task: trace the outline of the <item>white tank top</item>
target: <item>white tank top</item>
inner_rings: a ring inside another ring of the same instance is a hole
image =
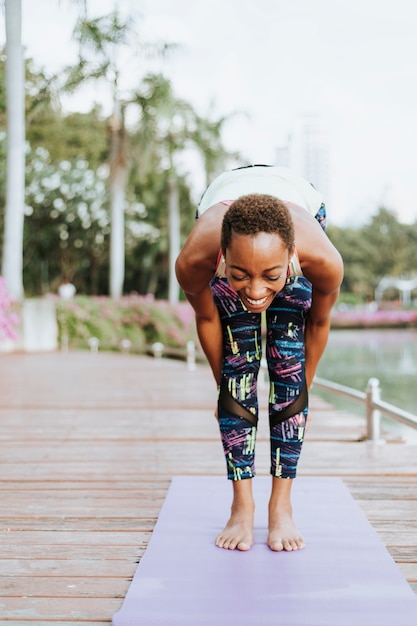
[[[241,196],[253,193],[268,194],[276,197],[284,201],[291,202],[305,208],[311,215],[315,216],[319,210],[323,202],[321,194],[305,179],[289,169],[284,167],[254,165],[250,167],[227,171],[218,176],[208,187],[201,198],[198,208],[198,215],[202,215],[209,207],[226,200],[235,200]]]

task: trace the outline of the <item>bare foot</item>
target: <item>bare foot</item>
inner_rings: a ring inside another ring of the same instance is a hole
[[[304,539],[297,529],[292,518],[292,510],[290,505],[285,505],[276,508],[274,511],[270,511],[269,532],[267,543],[271,550],[276,551],[294,551],[305,547]]]
[[[271,550],[276,551],[295,551],[305,547],[305,543],[293,520],[290,496],[292,480],[273,478],[273,487],[269,507],[269,531],[267,543]]]
[[[217,537],[215,541],[216,546],[226,549],[232,550],[237,549],[242,551],[246,551],[250,549],[253,543],[253,533],[252,535],[253,523],[249,519],[244,516],[236,515],[236,516],[232,514],[225,528]]]
[[[221,548],[232,550],[237,549],[243,551],[249,550],[253,544],[254,505],[252,490],[251,479],[239,481],[234,481],[233,485],[234,491],[234,496],[231,511],[231,516],[223,531],[217,537],[215,541],[215,545]]]

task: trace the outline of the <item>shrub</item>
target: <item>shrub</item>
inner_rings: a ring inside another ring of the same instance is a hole
[[[90,297],[80,296],[68,301],[57,301],[57,317],[60,343],[74,349],[87,348],[90,337],[95,337],[99,340],[101,348],[118,349],[122,341],[127,339],[131,342],[132,350],[144,351],[155,342],[160,342],[171,348],[184,348],[188,340],[197,341],[193,311],[188,303],[182,302],[177,305],[170,305],[167,301],[155,300],[151,297],[132,295],[115,300],[105,297]]]

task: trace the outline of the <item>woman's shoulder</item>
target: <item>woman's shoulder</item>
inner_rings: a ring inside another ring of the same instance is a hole
[[[295,243],[301,268],[304,275],[312,282],[321,281],[323,277],[340,277],[343,273],[343,264],[341,256],[322,228],[317,220],[300,207],[293,205],[290,208],[293,219],[295,232]]]

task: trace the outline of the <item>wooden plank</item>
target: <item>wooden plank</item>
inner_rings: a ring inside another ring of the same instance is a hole
[[[23,482],[0,479],[0,492],[13,490],[14,491],[37,489],[42,490],[56,489],[63,490],[77,490],[106,491],[116,488],[115,481],[105,480],[90,481],[88,476],[85,480],[79,481],[61,481],[54,479],[43,481],[25,481]],[[159,481],[150,479],[149,481],[140,481],[136,480],[120,481],[117,482],[117,489],[129,493],[133,490],[145,493],[165,493],[170,483],[170,480],[163,480]]]
[[[52,516],[52,511],[48,516],[43,518],[21,517],[6,517],[0,518],[0,531],[4,532],[31,531],[48,531],[52,532],[61,531],[70,531],[74,533],[85,531],[98,531],[102,532],[106,531],[127,532],[144,532],[152,530],[157,520],[157,512],[152,517],[120,518],[115,516],[110,518],[99,517],[73,517],[69,516],[57,518]]]
[[[374,520],[373,523],[374,528],[380,532],[395,533],[407,533],[415,531],[417,528],[416,521],[417,517],[410,520],[395,519],[397,518],[393,517],[392,519],[384,519]]]
[[[111,560],[126,560],[130,562],[136,562],[143,553],[149,540],[148,536],[126,544],[111,545],[99,541],[99,537],[91,537],[91,541],[86,540],[86,543],[82,544],[75,543],[70,546],[67,544],[61,545],[57,537],[57,543],[53,543],[52,537],[46,542],[40,545],[25,542],[18,537],[15,537],[10,545],[0,544],[0,576],[6,573],[2,565],[2,560],[19,559],[38,560],[47,558],[49,560],[82,559]],[[77,537],[73,538],[76,542]]]
[[[396,501],[394,506],[390,500],[358,500],[357,501],[370,520],[376,519],[381,520],[416,520],[417,514],[417,500],[404,500]]]
[[[116,577],[127,578],[132,575],[132,563],[126,560],[86,559],[82,558],[78,559],[74,559],[68,558],[60,560],[55,560],[46,558],[38,560],[31,560],[26,559],[4,559],[0,561],[1,573],[5,575],[33,577],[31,576],[71,577],[83,576],[84,577],[99,577],[112,578]],[[144,548],[138,548],[138,560],[141,556],[140,551],[144,552]]]
[[[203,435],[218,439],[218,427],[213,415],[214,411],[195,407],[182,410],[170,408],[156,410],[149,407],[145,409],[134,408],[130,409],[106,409],[104,417],[102,408],[96,410],[79,408],[74,414],[57,415],[57,409],[31,410],[28,415],[19,411],[0,410],[0,420],[2,424],[2,432],[1,439],[13,443],[25,442],[34,445],[51,441],[82,442],[118,441],[128,443],[133,440],[139,440],[155,437],[175,439],[192,439]],[[171,427],[175,422],[175,430]]]
[[[395,484],[400,486],[404,484],[416,484],[417,480],[417,472],[412,473],[403,475],[394,475],[390,476],[388,480],[385,476],[373,476],[371,482],[366,475],[362,476],[354,476],[351,480],[348,476],[344,481],[348,486],[357,486],[363,483],[369,483],[376,485],[385,483],[395,485]]]
[[[124,598],[130,585],[131,578],[101,577],[91,578],[67,576],[63,577],[39,576],[34,577],[14,576],[0,576],[0,597],[7,593],[7,597],[12,598],[35,598],[49,598],[51,597],[64,599],[69,598],[108,598],[110,589],[113,598]]]
[[[99,504],[104,501],[112,500],[116,502],[133,499],[140,497],[146,502],[151,503],[160,503],[164,498],[166,489],[144,490],[139,487],[126,490],[122,487],[119,489],[117,484],[113,483],[113,485],[107,489],[96,489],[91,486],[87,489],[82,487],[75,486],[67,489],[63,488],[58,484],[53,484],[46,488],[33,488],[32,484],[25,488],[21,483],[19,491],[13,488],[1,490],[2,503],[6,503],[16,497],[19,492],[19,499],[30,504],[37,497],[41,497],[44,501],[52,500],[56,502],[60,500],[64,500],[68,497],[73,497],[82,500],[87,498],[92,499]]]
[[[53,516],[61,517],[70,515],[74,518],[89,517],[114,517],[116,512],[118,517],[153,517],[159,511],[164,499],[164,491],[158,491],[154,494],[148,491],[144,492],[140,490],[132,491],[127,494],[122,490],[97,491],[79,490],[61,490],[57,488],[52,488],[48,490],[22,490],[18,492],[8,491],[2,491],[2,505],[8,513],[8,519],[19,516],[36,518]],[[15,496],[19,492],[19,497]]]
[[[3,476],[7,475],[14,481],[18,481],[34,479],[46,480],[48,476],[55,475],[58,481],[71,479],[80,480],[88,474],[92,480],[102,477],[112,478],[115,482],[132,479],[146,467],[147,473],[153,473],[157,479],[165,475],[197,474],[195,475],[223,474],[224,459],[218,450],[218,445],[205,446],[199,453],[196,449],[188,451],[184,445],[184,461],[169,463],[169,467],[161,465],[160,456],[156,451],[142,454],[141,462],[137,461],[129,463],[127,458],[123,463],[121,459],[111,467],[112,463],[85,461],[80,461],[65,465],[59,462],[40,464],[12,464],[0,466],[0,471]]]
[[[63,503],[55,508],[54,514],[58,516],[63,516],[70,515],[76,517],[80,517],[84,512],[87,517],[103,517],[112,518],[115,512],[114,503],[108,502],[102,506],[97,506],[93,503],[83,505],[81,501],[77,503],[69,501],[68,503]],[[150,517],[159,515],[160,505],[152,504],[142,504],[139,502],[122,504],[118,507],[117,514],[126,518],[135,519],[139,516]],[[10,512],[12,516],[17,516],[22,515],[31,518],[47,517],[50,510],[50,502],[40,502],[36,505],[25,507],[24,503],[15,502],[10,508]]]
[[[391,545],[393,546],[388,545],[387,547],[389,552],[397,563],[417,563],[417,545],[411,546],[412,545],[405,546]]]
[[[310,442],[306,439],[300,461],[299,468],[300,473],[305,472],[310,474],[314,472],[323,475],[346,476],[377,476],[416,475],[416,447],[412,445],[400,444],[388,444],[379,446],[368,442],[357,443],[319,442]]]
[[[401,500],[416,500],[417,495],[417,480],[412,476],[410,481],[401,483],[395,482],[391,482],[391,479],[380,482],[376,481],[364,483],[356,483],[348,482],[347,484],[351,493],[356,499],[377,500],[388,500],[392,501]]]
[[[164,459],[163,468],[170,465],[181,463],[183,452],[185,461],[189,458],[198,458],[199,446],[202,446],[201,461],[205,460],[203,454],[209,453],[211,449],[217,450],[219,458],[223,456],[219,436],[212,440],[200,439],[163,440],[154,438],[150,440],[136,440],[116,442],[104,447],[99,443],[93,446],[87,441],[75,442],[69,441],[63,446],[58,446],[54,449],[48,446],[27,444],[19,446],[12,444],[5,446],[0,459],[0,465],[3,481],[7,476],[2,471],[13,471],[20,466],[25,468],[29,465],[53,468],[60,464],[64,470],[68,468],[72,472],[72,467],[78,463],[83,464],[83,468],[96,466],[101,468],[107,464],[107,472],[102,475],[104,480],[109,480],[112,470],[117,471],[117,467],[108,467],[113,463],[126,464],[127,459],[133,463],[137,463],[137,469],[148,460]],[[182,456],[176,454],[176,459],[171,458],[173,451],[177,451],[180,444]],[[95,481],[95,476],[84,475]],[[40,479],[36,474],[33,478]],[[46,480],[42,475],[41,480]]]
[[[416,528],[411,531],[406,532],[397,531],[396,529],[398,525],[396,522],[392,525],[396,528],[391,532],[383,532],[378,529],[378,522],[373,522],[372,524],[374,528],[385,545],[389,548],[395,546],[399,547],[402,546],[411,546],[416,550],[417,542],[417,530]],[[413,525],[415,526],[415,522],[413,521]]]
[[[89,621],[104,621],[111,622],[112,615],[119,609],[122,603],[122,599],[109,597],[105,598],[56,598],[52,597],[42,598],[30,598],[0,597],[0,618],[6,621],[10,621],[15,619],[28,621],[39,625],[52,621],[64,621],[73,620],[73,623]]]
[[[116,529],[112,532],[101,531],[97,532],[86,532],[81,530],[73,531],[33,531],[29,530],[21,532],[3,532],[1,535],[0,550],[3,546],[12,545],[17,538],[20,544],[27,545],[31,545],[46,546],[50,544],[65,546],[105,545],[108,546],[128,545],[137,544],[138,541],[147,542],[151,536],[151,532],[121,532]]]
[[[78,620],[74,621],[53,620],[49,620],[48,623],[52,623],[58,626],[78,626],[82,623],[83,626],[111,626],[110,620],[103,621],[99,621],[95,619],[91,620],[87,620],[83,619],[82,622]],[[40,623],[32,620],[24,620],[8,618],[7,622],[10,623],[10,626],[34,626],[34,624],[39,624]]]

